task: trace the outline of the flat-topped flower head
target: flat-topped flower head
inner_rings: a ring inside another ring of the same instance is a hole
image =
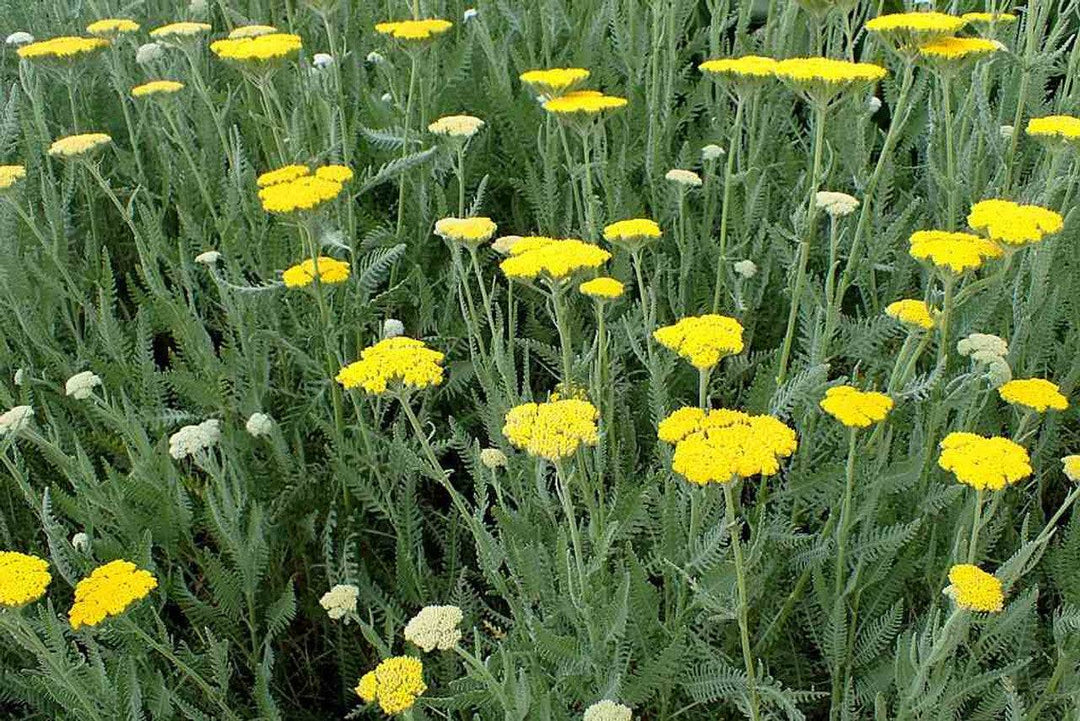
[[[940,63],[952,63],[979,58],[1004,49],[1003,45],[999,42],[984,38],[964,37],[941,37],[919,46],[918,55],[924,59]]]
[[[497,225],[488,217],[473,217],[465,218],[447,217],[435,222],[435,234],[448,241],[460,244],[475,249],[492,238],[497,230]]]
[[[1064,473],[1069,480],[1075,482],[1080,482],[1080,455],[1069,455],[1061,459]]]
[[[0,551],[0,608],[18,608],[42,598],[51,579],[48,569],[50,565],[44,560],[35,556],[11,551]]]
[[[830,387],[819,405],[824,411],[849,428],[865,428],[884,419],[894,406],[893,400],[886,394],[870,391],[861,391],[849,385]]]
[[[696,172],[689,170],[676,168],[667,171],[665,175],[665,179],[685,189],[692,188],[701,187],[703,183],[702,178]]]
[[[932,230],[914,232],[910,238],[910,255],[915,259],[929,262],[938,268],[958,275],[978,268],[988,259],[999,258],[1004,254],[999,246],[986,239],[969,233]]]
[[[163,96],[170,96],[180,91],[185,87],[184,83],[170,80],[154,80],[134,87],[130,90],[132,97],[137,98]]]
[[[1004,12],[970,12],[962,15],[961,17],[967,24],[982,25],[991,25],[995,24],[1004,25],[1008,25],[1016,22],[1018,18],[1015,14]]]
[[[305,175],[294,180],[268,185],[259,190],[258,195],[263,209],[271,213],[284,214],[313,210],[325,203],[338,197],[343,189],[342,183],[312,175]]]
[[[714,59],[705,61],[698,66],[700,71],[718,80],[729,84],[736,93],[747,92],[755,89],[770,81],[775,80],[778,61],[772,58],[753,55],[747,55],[739,57]]]
[[[910,328],[916,328],[927,330],[934,328],[936,311],[928,306],[925,301],[914,299],[905,299],[891,303],[885,310],[887,315],[897,320]]]
[[[700,316],[683,318],[674,324],[657,329],[653,334],[655,340],[665,347],[676,352],[700,370],[712,369],[723,357],[739,353],[743,350],[743,328],[737,319],[716,314],[707,314]]]
[[[591,705],[585,710],[582,721],[632,721],[632,708],[611,700],[606,699]]]
[[[828,103],[836,99],[841,94],[866,87],[884,78],[888,70],[875,64],[855,62],[822,57],[802,57],[779,61],[775,72],[777,76],[810,101],[819,104]]]
[[[613,278],[602,276],[584,282],[579,285],[579,291],[583,294],[600,302],[614,300],[623,295],[625,288],[624,284]]]
[[[286,183],[311,174],[311,170],[307,165],[297,164],[291,164],[264,173],[258,176],[256,180],[257,187],[263,188],[282,183]]]
[[[590,72],[582,68],[553,68],[551,69],[539,69],[526,71],[518,77],[521,81],[543,96],[549,98],[563,94],[588,79]]]
[[[325,256],[318,256],[316,270],[316,263],[310,258],[283,271],[282,279],[287,288],[301,288],[311,285],[317,276],[320,284],[329,285],[343,283],[350,277],[350,266],[348,262]]]
[[[510,249],[510,257],[500,262],[500,268],[508,278],[521,281],[531,281],[539,279],[557,282],[569,279],[577,273],[596,269],[612,257],[609,252],[597,246],[578,239],[556,239],[536,236],[520,238]]]
[[[461,638],[462,634],[459,626],[463,619],[463,613],[459,607],[451,605],[423,607],[406,625],[403,633],[405,640],[428,652],[435,650],[448,650],[454,647]]]
[[[998,388],[999,395],[1005,401],[1013,405],[1020,406],[1041,413],[1051,409],[1060,411],[1068,409],[1068,400],[1060,391],[1057,385],[1045,379],[1033,378],[1011,380]]]
[[[373,395],[381,395],[389,389],[421,389],[442,384],[444,354],[427,347],[422,341],[403,336],[384,339],[362,351],[359,360],[341,369],[335,379],[347,389],[360,388]]]
[[[974,229],[986,234],[991,240],[1010,246],[1020,246],[1041,241],[1047,236],[1060,232],[1064,226],[1062,217],[1059,213],[1040,206],[1021,204],[1012,201],[1000,199],[990,199],[981,201],[973,206],[967,220],[968,224]]]
[[[591,117],[606,111],[618,109],[627,105],[626,97],[610,96],[598,91],[588,90],[577,90],[546,100],[543,105],[544,109],[558,116],[578,116]]]
[[[431,39],[450,30],[454,23],[443,19],[432,18],[426,19],[384,22],[374,25],[377,33],[402,41],[423,41]]]
[[[28,405],[19,405],[11,408],[0,415],[0,437],[27,429],[34,417],[34,412],[32,407]],[[18,371],[16,377],[16,384],[19,385]]]
[[[429,132],[446,137],[467,139],[472,137],[484,127],[485,122],[479,118],[469,115],[452,115],[442,117],[428,125]]]
[[[582,446],[595,446],[599,440],[597,424],[599,413],[595,406],[585,399],[569,398],[540,403],[527,403],[516,406],[507,412],[502,432],[511,444],[533,456],[553,462],[557,462],[570,457]]]
[[[662,231],[659,225],[653,220],[644,218],[637,218],[617,221],[606,226],[603,230],[603,239],[630,252],[636,252],[646,245],[662,236]]]
[[[1031,475],[1033,471],[1027,451],[1021,446],[1009,439],[1001,437],[986,437],[966,432],[954,432],[947,435],[940,443],[941,452],[937,463],[942,469],[952,472],[956,480],[977,489],[1000,490]]]
[[[846,193],[833,191],[818,191],[815,195],[815,206],[833,218],[843,217],[849,215],[857,209],[860,203],[858,199]]]
[[[97,37],[88,38],[73,36],[61,36],[21,46],[16,52],[19,58],[27,60],[60,61],[72,60],[93,54],[103,49],[109,45],[109,41],[103,38]]]
[[[22,165],[0,165],[0,192],[9,190],[26,177],[26,168]]]
[[[1002,583],[999,579],[971,564],[958,564],[951,567],[948,576],[951,585],[943,591],[953,599],[959,608],[973,612],[995,613],[1003,610],[1004,596]]]
[[[88,34],[96,37],[111,38],[124,34],[136,32],[140,29],[140,24],[130,19],[122,18],[106,18],[91,23],[85,28]]]
[[[958,341],[957,350],[961,356],[970,357],[977,361],[991,357],[1005,358],[1009,353],[1008,341],[994,334],[973,333]]]
[[[339,584],[334,586],[321,597],[319,601],[320,606],[326,610],[329,617],[333,620],[338,620],[356,611],[359,591],[357,586],[349,584]]]
[[[409,656],[396,656],[382,661],[374,670],[367,673],[361,678],[355,690],[358,696],[367,703],[377,702],[384,713],[391,715],[400,714],[412,708],[417,698],[427,690],[423,677],[423,665],[420,659]]]
[[[87,577],[79,581],[75,588],[74,602],[69,611],[69,621],[73,629],[77,630],[83,626],[96,626],[108,617],[120,615],[136,602],[146,597],[158,584],[157,580],[150,572],[138,568],[135,564],[125,560],[116,560],[98,567]]]
[[[354,171],[348,166],[337,164],[331,164],[318,167],[314,172],[314,176],[319,179],[338,183],[343,185],[351,181],[354,177]]]
[[[215,41],[210,46],[211,51],[221,59],[238,63],[246,67],[270,66],[279,61],[295,57],[302,48],[302,40],[299,35],[282,33],[271,33],[252,37],[232,38]]]
[[[212,29],[208,23],[181,21],[164,25],[154,29],[149,32],[150,37],[158,39],[180,39],[200,36],[208,32]]]
[[[934,39],[955,34],[968,23],[964,18],[938,12],[906,12],[878,16],[868,21],[865,26],[867,30],[887,40],[897,50],[906,50]]]
[[[1068,115],[1051,115],[1037,118],[1031,118],[1026,127],[1025,132],[1030,136],[1053,145],[1064,145],[1077,146],[1080,142],[1080,118]]]
[[[234,28],[228,35],[228,39],[239,39],[250,38],[277,33],[277,28],[273,26],[260,24],[253,24]]]
[[[739,411],[720,409],[705,411],[697,408],[685,407],[674,412],[659,424],[658,436],[661,440],[676,445],[671,468],[692,483],[700,485],[732,482],[737,478],[746,478],[756,475],[773,475],[779,471],[780,460],[793,454],[797,448],[797,437],[793,430],[774,417],[766,415],[750,415]]]
[[[53,142],[48,151],[49,156],[67,159],[72,159],[84,157],[104,147],[112,142],[112,137],[104,133],[86,133],[63,137]]]

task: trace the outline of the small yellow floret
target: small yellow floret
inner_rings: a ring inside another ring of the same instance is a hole
[[[155,80],[136,86],[131,89],[131,95],[136,98],[157,95],[170,95],[180,91],[186,86],[182,83],[177,81],[165,80]]]
[[[30,60],[40,59],[47,60],[65,60],[92,53],[109,46],[109,41],[98,37],[89,38],[69,36],[63,36],[28,44],[21,47],[16,51],[19,58]]]
[[[500,263],[500,268],[508,278],[519,280],[534,280],[540,278],[552,281],[562,281],[579,272],[598,268],[612,256],[609,252],[599,247],[577,239],[556,239],[536,236],[520,238],[510,249],[510,257]]]
[[[685,407],[674,412],[661,422],[658,431],[659,438],[676,446],[671,468],[692,483],[703,485],[711,483],[729,483],[738,478],[746,478],[756,475],[772,475],[779,471],[780,460],[793,454],[797,448],[797,437],[793,430],[774,417],[765,415],[752,416],[743,412],[724,409],[705,411],[697,408]]]
[[[999,395],[1006,402],[1015,405],[1019,405],[1041,413],[1050,409],[1062,411],[1068,408],[1067,398],[1061,394],[1057,385],[1044,379],[1034,378],[1030,379],[1017,379],[1009,381],[998,388]]]
[[[109,18],[96,21],[86,27],[86,32],[91,35],[99,37],[112,37],[117,35],[135,32],[140,29],[140,25],[133,20],[120,18]]]
[[[344,184],[350,181],[354,178],[354,171],[349,167],[344,165],[335,164],[318,167],[315,171],[314,176],[319,179],[332,181],[340,184]]]
[[[22,165],[0,165],[0,191],[9,189],[14,186],[17,182],[25,178],[26,174],[26,168]]]
[[[926,330],[932,329],[935,325],[936,310],[932,310],[924,301],[915,299],[906,299],[890,303],[885,310],[886,314],[908,326],[920,328]]]
[[[956,274],[979,268],[986,259],[997,258],[1003,256],[1003,251],[993,242],[969,233],[928,230],[914,232],[910,238],[910,255],[917,260],[925,260],[940,268],[946,269]]]
[[[0,608],[18,608],[41,598],[51,580],[51,576],[48,570],[49,564],[44,560],[35,556],[11,551],[0,551]]]
[[[1045,139],[1073,142],[1080,140],[1080,118],[1067,115],[1053,115],[1036,118],[1031,118],[1026,127],[1026,133],[1030,136]]]
[[[220,58],[249,65],[260,65],[296,56],[302,48],[302,40],[299,35],[280,33],[272,33],[252,37],[232,38],[215,41],[210,46],[211,51]]]
[[[272,34],[278,32],[277,28],[268,25],[254,24],[252,25],[240,26],[232,30],[228,35],[228,39],[238,39],[249,38]]]
[[[394,384],[409,389],[420,389],[441,384],[444,372],[442,366],[444,354],[428,348],[422,341],[402,336],[383,339],[362,351],[359,360],[341,369],[335,379],[347,389],[360,388],[371,394],[378,395],[385,393],[390,385]]]
[[[773,78],[777,69],[778,61],[772,58],[751,55],[734,58],[727,58],[707,60],[698,66],[699,70],[714,75],[737,79],[760,79]]]
[[[71,158],[79,157],[102,147],[112,142],[111,136],[103,133],[87,133],[64,137],[53,142],[48,151],[49,155],[54,157]]]
[[[441,19],[421,19],[379,23],[375,27],[376,32],[401,40],[411,41],[426,40],[446,32],[453,26],[452,22]]]
[[[149,572],[138,568],[133,563],[123,560],[115,560],[97,568],[87,577],[79,581],[75,589],[74,602],[69,612],[69,621],[73,629],[77,630],[82,626],[96,626],[108,617],[119,615],[134,603],[143,598],[158,585],[157,579]]]
[[[1080,455],[1070,455],[1062,458],[1063,472],[1069,480],[1076,482],[1080,482]]]
[[[298,288],[305,287],[311,284],[317,275],[321,284],[337,284],[346,281],[350,275],[350,266],[348,262],[325,256],[318,256],[317,272],[315,262],[309,258],[285,270],[282,275],[283,283],[289,288]]]
[[[819,404],[822,409],[849,428],[865,428],[884,419],[894,405],[893,400],[886,394],[870,391],[861,391],[851,386],[829,387],[824,398]]]
[[[308,166],[299,164],[293,164],[263,173],[256,180],[257,187],[263,188],[278,184],[292,181],[311,174],[311,170]]]
[[[952,567],[948,574],[950,585],[945,591],[961,609],[978,612],[1000,612],[1003,608],[1004,597],[1002,582],[994,576],[983,571],[973,564],[959,564]]]
[[[700,316],[683,318],[673,325],[662,327],[653,332],[653,336],[661,345],[676,352],[700,370],[711,369],[724,357],[742,352],[744,345],[742,336],[744,328],[736,319],[716,314],[707,314]]]
[[[925,58],[945,61],[962,60],[992,53],[1003,49],[1001,43],[983,38],[941,37],[918,47],[919,55]]]
[[[491,239],[497,230],[497,225],[488,217],[474,217],[466,218],[446,217],[436,222],[434,232],[445,240],[458,243],[475,248]]]
[[[947,435],[940,443],[941,453],[937,463],[942,469],[952,472],[958,481],[977,489],[999,490],[1030,476],[1033,472],[1027,451],[1021,446],[1009,439],[1001,437],[985,437],[965,432],[954,432]]]
[[[206,23],[194,22],[186,22],[181,22],[171,23],[154,29],[149,32],[150,37],[161,38],[184,37],[190,37],[202,34],[208,32],[212,29],[210,25]]]
[[[591,75],[588,70],[581,68],[554,68],[531,70],[523,73],[518,77],[521,81],[547,96],[555,96],[563,93],[587,79]]]
[[[416,699],[426,691],[427,687],[423,679],[423,665],[420,659],[409,656],[390,657],[379,663],[375,670],[367,673],[362,676],[355,690],[361,699],[369,703],[377,701],[385,714],[393,715],[408,711],[415,703]]]
[[[581,90],[571,92],[546,100],[543,105],[545,110],[558,115],[595,115],[607,110],[613,110],[626,106],[628,101],[621,97],[606,95],[598,91]]]
[[[622,296],[624,292],[624,284],[613,278],[601,276],[585,282],[579,285],[579,291],[583,294],[598,300],[611,300],[616,299]]]
[[[322,204],[336,198],[343,189],[343,184],[314,176],[308,175],[291,181],[281,182],[264,187],[259,191],[258,196],[264,209],[269,212],[284,214],[300,211],[312,210]]]
[[[554,462],[570,457],[582,446],[595,446],[598,441],[597,421],[599,417],[597,409],[589,401],[571,398],[540,403],[526,403],[512,408],[506,415],[502,432],[510,443],[531,455]]]
[[[1040,206],[1020,204],[1012,201],[1000,199],[991,199],[981,201],[973,206],[967,220],[968,224],[974,229],[984,233],[992,240],[1013,246],[1018,246],[1042,241],[1046,236],[1060,232],[1064,227],[1063,218],[1059,213]]]

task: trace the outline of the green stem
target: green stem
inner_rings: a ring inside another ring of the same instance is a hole
[[[845,488],[837,534],[837,551],[834,582],[834,597],[839,601],[846,577],[845,569],[847,545],[851,524],[851,508],[854,484],[856,449],[857,429],[853,427],[849,431],[849,438],[845,477]]]
[[[592,194],[591,149],[590,144],[591,126],[581,131],[584,164],[583,183],[583,193],[582,198],[585,212],[586,230],[586,239],[590,241],[594,240],[595,226],[593,211]]]
[[[983,503],[983,488],[977,488],[974,501],[973,520],[971,530],[966,563],[971,564],[975,563],[978,538],[981,525],[981,514]]]
[[[564,384],[570,384],[572,377],[572,362],[573,354],[569,328],[567,324],[567,317],[564,305],[564,292],[562,286],[556,281],[551,284],[551,293],[556,325],[560,343],[562,366],[562,380]]]
[[[940,335],[938,353],[938,364],[944,364],[947,360],[949,352],[949,336],[951,316],[953,309],[955,278],[946,270],[942,280],[944,288],[944,296],[942,309],[939,321]]]
[[[956,158],[954,132],[954,125],[952,111],[952,101],[951,76],[945,71],[941,76],[942,107],[944,116],[943,121],[946,139],[946,176],[948,185],[947,192],[947,213],[944,226],[949,230],[955,230],[959,200],[959,188],[956,170]]]
[[[725,168],[718,246],[719,253],[713,301],[713,313],[718,313],[726,276],[727,257],[726,252],[728,223],[730,215],[730,196],[734,167],[735,149],[741,138],[741,130],[744,108],[744,99],[740,94],[736,100],[736,111],[729,142]],[[710,232],[711,228],[706,228],[706,232]]]
[[[738,599],[738,607],[737,611],[742,651],[746,671],[751,721],[760,721],[760,705],[756,682],[756,665],[749,637],[748,620],[748,596],[746,588],[746,577],[740,537],[740,530],[732,487],[733,482],[722,484],[725,497],[727,527],[735,565]]]
[[[403,139],[401,157],[403,161],[408,155],[410,138],[410,126],[417,81],[418,60],[416,52],[410,52],[410,72],[409,87],[407,92],[404,131],[405,135]],[[398,207],[397,212],[396,235],[400,240],[403,231],[404,219],[404,210],[406,178],[404,172],[399,180]]]

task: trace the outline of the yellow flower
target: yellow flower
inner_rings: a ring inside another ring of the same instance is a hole
[[[232,30],[228,35],[228,39],[237,39],[250,38],[277,33],[277,28],[268,25],[254,24],[252,25],[240,26]]]
[[[409,389],[419,389],[439,385],[443,379],[443,353],[428,348],[422,341],[402,336],[397,336],[382,340],[362,351],[359,360],[341,369],[336,378],[346,389],[361,388],[371,394],[380,395],[386,392],[390,383]]]
[[[661,237],[662,233],[660,226],[654,220],[642,218],[637,218],[618,221],[606,226],[603,231],[603,238],[611,243],[619,246],[630,252],[634,252],[641,249],[646,244]]]
[[[199,35],[207,32],[211,30],[211,25],[206,23],[194,22],[177,22],[155,28],[149,32],[150,37],[160,38],[189,37]]]
[[[337,284],[346,281],[350,275],[350,266],[348,262],[338,260],[331,257],[319,256],[317,272],[314,262],[309,258],[285,270],[282,275],[283,283],[289,288],[299,288],[309,286],[317,275],[321,284]]]
[[[599,247],[577,239],[565,239],[561,240],[544,237],[528,237],[518,240],[510,249],[510,256],[501,262],[500,268],[508,278],[519,280],[533,280],[540,278],[552,281],[563,281],[579,271],[594,270],[612,257],[609,252]]]
[[[600,301],[617,299],[623,295],[624,291],[624,284],[610,277],[601,276],[582,283],[579,287],[579,291],[583,294]]]
[[[19,165],[0,165],[0,191],[7,190],[13,187],[19,181],[25,178],[26,174],[25,166]]]
[[[927,330],[932,329],[935,325],[934,316],[937,310],[932,310],[923,300],[905,299],[889,304],[885,310],[886,314],[908,326],[920,328]]]
[[[1080,140],[1080,118],[1067,115],[1052,115],[1036,118],[1031,118],[1026,127],[1026,133],[1030,136],[1041,139],[1074,143]]]
[[[296,56],[302,48],[302,38],[296,34],[271,33],[251,37],[217,40],[210,45],[211,51],[220,58],[248,65],[261,65]]]
[[[75,158],[83,156],[112,142],[111,136],[103,133],[88,133],[64,137],[53,142],[48,151],[49,156],[67,158]]]
[[[747,89],[754,87],[763,81],[775,78],[775,74],[778,66],[778,61],[773,58],[751,55],[734,58],[710,59],[698,65],[699,70],[723,80],[732,81],[738,85]]]
[[[286,182],[281,182],[264,187],[259,191],[258,196],[264,209],[269,212],[284,214],[300,211],[312,210],[320,205],[337,197],[343,189],[343,184],[330,180],[308,175]]]
[[[968,224],[974,229],[984,233],[991,239],[1008,245],[1017,246],[1040,241],[1048,235],[1060,232],[1063,228],[1063,217],[1056,212],[1040,206],[1019,204],[1012,201],[999,199],[982,200],[973,206],[967,220]]]
[[[466,246],[475,248],[491,239],[497,230],[497,225],[488,217],[474,217],[466,218],[446,217],[436,222],[434,232],[445,240],[459,243]]]
[[[793,430],[774,417],[765,415],[754,416],[738,411],[719,409],[707,411],[696,408],[685,407],[672,413],[659,425],[658,435],[661,440],[676,445],[671,468],[692,483],[701,485],[733,482],[737,477],[746,478],[755,475],[772,475],[779,471],[779,460],[793,454],[797,448],[797,437]]]
[[[627,104],[627,99],[620,97],[606,95],[598,91],[586,90],[567,92],[566,94],[548,99],[542,104],[545,110],[558,115],[595,115],[607,110],[622,108]]]
[[[1041,413],[1045,412],[1049,409],[1058,410],[1064,410],[1068,408],[1067,398],[1061,394],[1057,385],[1044,379],[1033,378],[1011,380],[998,388],[999,396],[1008,403],[1025,407]]]
[[[131,95],[136,98],[156,95],[170,95],[180,91],[186,86],[182,83],[177,81],[165,80],[155,80],[134,87],[131,91]]]
[[[75,589],[74,603],[69,611],[69,620],[73,629],[77,630],[84,625],[96,626],[108,617],[120,615],[135,602],[144,598],[158,585],[156,578],[147,571],[139,569],[133,563],[123,560],[115,560],[97,568],[87,577],[79,581]]]
[[[961,609],[979,612],[999,612],[1003,610],[1004,595],[1001,581],[994,576],[983,571],[974,565],[968,564],[953,565],[948,574],[950,585],[945,591]]]
[[[363,674],[355,690],[361,699],[369,703],[377,701],[384,712],[389,715],[401,713],[412,708],[417,698],[427,690],[423,677],[423,665],[420,659],[409,656],[398,656],[383,660],[373,671]]]
[[[961,18],[966,22],[972,24],[978,23],[987,24],[997,23],[1004,24],[1010,24],[1016,22],[1018,18],[1015,14],[1004,12],[970,12],[962,15]]]
[[[1003,256],[1003,251],[994,243],[978,236],[969,233],[930,230],[914,232],[910,238],[910,255],[917,260],[927,260],[939,268],[946,269],[957,275],[980,267],[986,259],[997,258]]]
[[[1074,482],[1080,482],[1080,455],[1071,455],[1062,458],[1063,471],[1067,478]]]
[[[937,463],[942,469],[952,472],[958,481],[977,489],[999,490],[1031,475],[1032,471],[1027,450],[1005,437],[985,437],[965,432],[954,432],[947,435],[940,443],[941,453]]]
[[[344,184],[350,181],[354,178],[354,173],[352,169],[344,165],[333,164],[319,167],[315,171],[314,176],[319,179]]]
[[[396,39],[409,41],[426,40],[446,32],[452,27],[453,23],[442,19],[421,19],[378,23],[375,27],[376,32]]]
[[[742,337],[743,327],[736,319],[716,314],[707,314],[700,316],[683,318],[673,325],[662,327],[653,332],[653,336],[660,344],[676,352],[700,370],[712,369],[723,357],[741,352],[744,346]]]
[[[9,551],[0,551],[0,607],[18,608],[41,598],[51,580],[51,576],[48,570],[49,564],[44,560],[35,556]]]
[[[964,18],[937,12],[907,12],[882,15],[868,21],[864,26],[867,30],[887,38],[900,48],[922,43],[938,37],[952,35],[964,27],[967,22]]]
[[[471,138],[485,126],[484,120],[468,115],[452,115],[442,117],[428,125],[428,130],[433,134],[456,138]]]
[[[135,32],[140,29],[140,25],[131,19],[113,18],[97,20],[86,27],[86,32],[91,35],[99,37],[104,37],[108,38],[123,34]]]
[[[950,61],[963,60],[976,57],[1001,50],[1003,46],[998,42],[982,38],[941,37],[919,46],[918,51],[920,56],[933,60]]]
[[[262,174],[256,179],[256,183],[259,188],[263,188],[282,183],[286,183],[311,174],[310,168],[306,165],[294,164],[282,167]]]
[[[866,86],[880,80],[886,76],[887,72],[885,68],[874,64],[853,62],[821,57],[803,57],[779,61],[775,72],[778,77],[806,95],[809,100],[816,103],[828,103],[842,92]]]
[[[506,415],[502,433],[512,445],[534,456],[554,462],[570,457],[583,445],[594,446],[598,443],[597,421],[599,417],[597,409],[589,401],[571,398],[540,403],[527,403],[513,407]]]
[[[17,50],[17,54],[20,58],[30,60],[66,60],[93,53],[109,45],[109,41],[101,38],[89,38],[69,36],[63,36],[24,45]]]
[[[531,70],[523,73],[518,77],[521,81],[547,97],[552,97],[562,94],[587,79],[591,75],[588,70],[581,68],[554,68]]]
[[[894,405],[893,400],[886,394],[870,391],[861,391],[851,386],[844,386],[829,387],[824,398],[819,404],[822,409],[849,428],[865,428],[884,419]]]

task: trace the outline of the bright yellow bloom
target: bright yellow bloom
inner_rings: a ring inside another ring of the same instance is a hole
[[[977,489],[999,490],[1010,484],[1014,484],[1032,474],[1028,452],[1021,446],[1009,439],[1001,437],[986,437],[966,432],[954,432],[947,435],[940,443],[941,453],[937,463],[942,469],[952,472],[958,481]]]
[[[465,218],[447,217],[436,222],[434,232],[445,240],[459,243],[466,246],[475,248],[491,239],[497,230],[497,225],[488,217],[475,217]]]
[[[1004,47],[998,42],[983,38],[972,38],[942,37],[919,46],[918,53],[922,57],[934,60],[949,61],[964,60],[999,51]]]
[[[887,73],[886,69],[874,64],[853,62],[821,57],[802,57],[779,61],[775,72],[778,77],[806,95],[811,100],[817,103],[829,102],[842,92],[866,86],[884,78]]]
[[[563,95],[551,98],[544,102],[543,106],[545,110],[558,115],[595,115],[607,110],[611,110],[624,107],[628,102],[625,98],[606,95],[598,91],[587,90],[571,91]]]
[[[1080,482],[1080,455],[1071,455],[1062,458],[1063,472],[1069,480],[1076,482]]]
[[[905,299],[889,304],[885,310],[886,314],[908,326],[921,328],[927,330],[932,329],[935,325],[934,316],[937,310],[932,310],[923,300]]]
[[[910,255],[917,260],[927,260],[939,268],[946,269],[956,274],[979,268],[986,259],[997,258],[1003,256],[1003,251],[994,243],[978,236],[969,233],[930,230],[914,232],[910,238]]]
[[[100,148],[112,142],[111,136],[103,133],[88,133],[64,137],[54,141],[47,152],[52,157],[74,158],[82,156]]]
[[[94,36],[107,38],[138,31],[141,27],[138,23],[129,19],[113,18],[99,20],[92,23],[85,28],[87,33]]]
[[[79,581],[75,589],[74,603],[69,611],[69,620],[73,629],[77,630],[84,625],[96,626],[108,617],[120,615],[134,603],[146,597],[158,584],[157,579],[149,572],[138,568],[131,562],[124,560],[115,560],[97,568],[87,577]]]
[[[981,570],[977,566],[969,564],[953,565],[948,574],[950,585],[945,591],[961,609],[978,612],[1000,612],[1003,608],[1004,597],[1002,582],[994,576]]]
[[[446,32],[452,27],[453,23],[442,19],[421,19],[379,23],[375,27],[376,32],[401,40],[411,41],[426,40]]]
[[[442,117],[428,125],[428,130],[433,134],[456,138],[470,138],[486,125],[483,120],[469,115],[452,115]]]
[[[344,165],[334,164],[323,166],[316,169],[314,175],[317,179],[332,181],[340,184],[344,184],[350,181],[354,178],[354,171],[349,167]]]
[[[870,391],[861,391],[851,386],[844,385],[829,388],[824,398],[819,404],[822,409],[849,428],[865,428],[884,419],[894,405],[893,400],[886,394]]]
[[[899,47],[907,47],[925,42],[938,37],[952,35],[964,27],[967,21],[963,18],[938,12],[907,12],[882,15],[868,21],[865,26],[866,30],[888,38]]]
[[[741,80],[755,80],[770,79],[774,77],[778,66],[778,61],[773,58],[751,55],[734,58],[728,58],[707,60],[698,66],[700,71],[726,79]]]
[[[624,292],[624,284],[619,281],[609,277],[602,276],[582,283],[579,287],[579,291],[583,294],[598,300],[611,300],[616,299],[622,296]]]
[[[562,94],[588,78],[591,74],[588,70],[581,68],[554,68],[531,70],[523,73],[518,77],[521,81],[546,96],[551,97]]]
[[[262,174],[256,179],[256,183],[259,188],[263,188],[282,183],[286,183],[311,174],[311,170],[308,166],[299,164],[292,164]]]
[[[391,383],[406,389],[420,389],[441,384],[444,372],[442,366],[444,354],[428,348],[422,341],[402,336],[383,339],[362,351],[359,360],[341,369],[335,379],[347,389],[360,388],[371,394],[378,395],[385,393]]]
[[[553,281],[563,281],[578,272],[596,269],[612,257],[609,252],[595,245],[576,239],[565,239],[561,240],[544,237],[525,237],[517,241],[510,249],[510,257],[501,262],[500,268],[508,278],[519,280],[533,280],[541,278]]]
[[[264,187],[259,191],[258,196],[264,209],[269,212],[284,214],[300,211],[312,210],[322,204],[336,198],[343,189],[343,184],[334,181],[308,175],[286,182],[281,182]]]
[[[277,28],[267,25],[254,24],[252,25],[240,26],[232,30],[228,35],[228,39],[239,39],[257,37],[259,36],[273,34],[278,32]]]
[[[355,690],[358,696],[367,703],[377,701],[384,712],[389,715],[399,714],[412,708],[417,698],[427,690],[423,677],[423,665],[420,659],[409,656],[399,656],[387,659],[378,664],[374,671],[366,673],[360,680]]]
[[[1011,380],[998,388],[999,396],[1008,403],[1025,407],[1041,413],[1045,412],[1049,409],[1058,410],[1066,410],[1068,406],[1068,400],[1059,390],[1057,385],[1044,379],[1033,378]]]
[[[598,411],[589,401],[571,398],[540,403],[527,403],[513,407],[506,415],[502,433],[512,445],[534,456],[556,462],[572,456],[582,445],[595,446],[598,441]]]
[[[49,564],[44,560],[35,556],[9,551],[0,551],[0,608],[18,608],[41,598],[51,580],[51,576],[48,570]]]
[[[272,33],[251,37],[217,40],[210,45],[211,51],[220,58],[249,65],[260,65],[297,56],[302,47],[302,38],[296,34]]]
[[[1052,115],[1044,117],[1031,118],[1026,127],[1026,133],[1030,136],[1042,139],[1072,142],[1080,141],[1080,118],[1067,115]]]
[[[963,14],[961,18],[968,23],[972,24],[976,23],[987,24],[995,23],[1006,24],[1010,24],[1017,21],[1018,17],[1014,14],[1005,12],[972,12]]]
[[[96,52],[108,46],[110,41],[100,38],[89,38],[69,36],[62,36],[24,45],[17,50],[17,54],[20,58],[30,60],[62,60],[71,59]]]
[[[608,225],[603,230],[603,236],[605,240],[621,247],[630,252],[636,251],[648,243],[661,237],[662,231],[659,225],[651,219],[637,218],[618,221]]]
[[[186,37],[196,36],[208,32],[212,29],[210,25],[206,23],[194,22],[176,22],[159,27],[150,31],[149,36],[157,38]]]
[[[676,352],[700,370],[711,369],[725,356],[740,353],[743,349],[743,328],[737,319],[715,314],[708,314],[700,316],[683,318],[673,325],[662,327],[653,332],[653,336],[661,345]]]
[[[182,83],[177,81],[165,80],[155,80],[133,87],[131,91],[131,95],[136,98],[156,95],[170,95],[180,91],[186,86]]]
[[[19,165],[0,165],[0,191],[7,190],[13,187],[19,181],[25,178],[26,174],[25,166]]]
[[[298,288],[305,287],[311,284],[317,275],[321,284],[337,284],[346,281],[350,275],[350,263],[325,256],[319,256],[317,272],[314,261],[309,258],[285,270],[282,275],[283,283],[289,288]]]
[[[1052,234],[1060,232],[1063,228],[1063,218],[1059,213],[1040,206],[1019,204],[1012,201],[999,199],[982,200],[973,206],[967,220],[968,224],[974,229],[984,233],[991,239],[1008,245],[1017,246],[1037,242]]]

